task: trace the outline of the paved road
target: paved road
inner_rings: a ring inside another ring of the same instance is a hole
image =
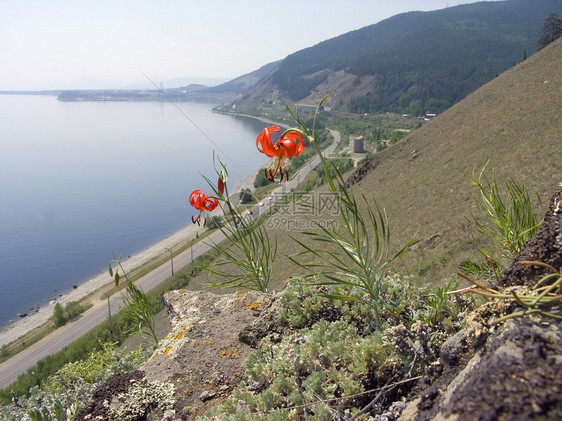
[[[100,324],[107,322],[108,314],[108,303],[100,301],[76,320],[56,330],[52,333],[0,365],[0,388],[5,388],[15,381],[19,375],[31,368],[40,360],[59,351]],[[140,279],[135,283],[144,291],[148,291],[158,285],[172,275],[170,263],[165,263]],[[174,269],[178,270],[191,262],[191,249],[174,257]],[[116,294],[110,298],[111,313],[115,314],[122,306],[121,294]],[[193,246],[193,258],[198,257],[209,249],[207,245],[200,243]],[[220,231],[216,231],[206,239],[219,243],[225,237]]]
[[[107,320],[108,312],[107,302],[99,302],[74,321],[60,328],[10,359],[0,365],[0,388],[6,388],[16,380],[18,376],[34,366],[40,360],[59,351],[86,333]],[[317,155],[306,165],[288,182],[282,184],[272,192],[272,200],[266,200],[260,210],[262,212],[273,205],[278,192],[289,191],[297,186],[300,181],[319,164],[320,159]],[[155,287],[171,276],[171,266],[167,263],[154,270],[137,281],[136,285],[144,291],[148,291]],[[176,271],[191,263],[191,248],[174,257],[174,267]],[[110,306],[112,314],[116,313],[122,306],[121,294],[115,294],[110,300]],[[334,151],[341,139],[339,132],[331,130],[335,142],[322,153],[326,156]],[[200,242],[193,246],[193,259],[209,250],[209,246]],[[222,232],[216,231],[206,238],[206,242],[218,243],[224,239]],[[257,205],[255,214],[257,214]]]

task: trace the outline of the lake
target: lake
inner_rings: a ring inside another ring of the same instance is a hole
[[[113,254],[132,255],[190,224],[194,211],[187,202],[188,194],[196,188],[208,188],[202,174],[214,179],[213,152],[224,161],[229,171],[229,184],[231,191],[240,179],[268,161],[256,148],[255,137],[267,124],[251,118],[218,114],[211,111],[214,104],[141,102],[59,102],[54,96],[0,95],[0,327],[16,319],[18,313],[28,313],[105,270]]]

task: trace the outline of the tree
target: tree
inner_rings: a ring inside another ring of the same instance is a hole
[[[207,223],[206,225],[209,230],[211,230],[222,227],[223,225],[223,218],[220,216],[218,216],[214,215],[216,216],[211,216],[207,219]]]
[[[543,28],[540,34],[540,38],[538,42],[538,51],[562,36],[562,20],[559,15],[554,13],[550,15],[546,19],[544,23]]]
[[[256,176],[255,179],[254,183],[254,187],[257,188],[270,184],[270,182],[267,178],[263,171],[259,171]]]
[[[410,114],[414,116],[420,116],[423,112],[423,107],[422,102],[420,99],[416,99],[409,102],[408,110],[409,114]]]
[[[249,188],[244,188],[240,191],[239,195],[240,203],[243,204],[247,204],[252,202],[256,202]]]
[[[51,318],[55,327],[56,328],[57,328],[65,324],[66,320],[63,308],[60,303],[56,303],[53,310],[53,314]]]

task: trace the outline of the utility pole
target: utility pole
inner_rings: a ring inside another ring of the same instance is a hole
[[[194,272],[193,257],[193,238],[191,241],[191,274],[193,277]]]
[[[107,299],[108,304],[109,322],[109,330],[111,334],[112,332],[111,315],[110,301],[110,297],[108,294]]]
[[[173,252],[171,248],[165,248],[166,251],[170,253],[171,265],[171,274],[174,275],[173,258]]]

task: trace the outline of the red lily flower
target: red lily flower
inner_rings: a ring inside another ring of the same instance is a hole
[[[275,161],[270,167],[265,170],[265,175],[270,181],[274,181],[275,175],[279,172],[281,182],[285,174],[288,179],[288,172],[284,167],[284,158],[298,156],[304,148],[304,143],[301,134],[296,131],[288,131],[283,134],[274,145],[271,139],[271,133],[275,133],[280,131],[279,126],[271,126],[264,129],[258,136],[256,140],[256,145],[259,151],[270,157],[275,157]]]
[[[211,211],[215,209],[218,205],[218,199],[210,195],[203,194],[201,189],[197,189],[192,192],[189,197],[189,203],[199,211],[196,217],[192,217],[192,222],[200,225],[200,221],[203,211]],[[224,194],[225,186],[225,175],[221,173],[218,178],[217,185],[217,191],[220,198]],[[206,223],[206,217],[204,220],[204,226]]]
[[[192,192],[189,197],[189,203],[199,211],[199,212],[196,216],[192,216],[192,222],[200,225],[201,217],[204,211],[211,211],[215,209],[218,205],[218,200],[214,197],[209,195],[203,194],[201,189],[197,189]],[[204,226],[206,223],[206,217],[204,220]]]

